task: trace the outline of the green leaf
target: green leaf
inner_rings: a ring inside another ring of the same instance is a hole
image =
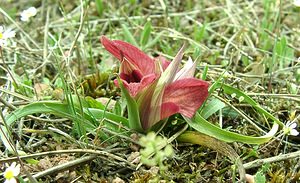
[[[138,46],[138,44],[135,39],[133,35],[130,31],[126,24],[122,24],[122,26],[121,24],[122,28],[126,41],[134,45],[134,46]]]
[[[78,115],[74,115],[73,111],[70,109],[69,105],[65,103],[61,103],[60,101],[40,101],[25,106],[16,110],[10,114],[5,117],[6,126],[0,126],[1,130],[0,131],[0,136],[3,143],[10,152],[14,152],[10,145],[8,139],[12,139],[9,132],[8,128],[9,128],[19,119],[28,115],[44,113],[53,114],[58,116],[67,118],[73,120],[80,120],[86,127],[90,132],[99,126],[94,122],[104,119],[108,119],[117,123],[128,127],[128,120],[125,118],[106,111],[100,109],[90,108],[83,108],[83,113],[84,117],[79,115],[81,110],[74,106],[76,114]],[[115,130],[119,130],[119,126],[114,125],[111,123],[104,123],[103,125],[108,128]]]
[[[129,3],[132,5],[136,4],[136,1],[138,0],[129,0]]]
[[[123,112],[122,107],[119,101],[116,101],[115,105],[113,109],[113,111],[116,115],[120,115],[121,116]]]
[[[144,47],[144,49],[149,48],[156,44],[160,39],[161,35],[162,37],[163,32],[162,30],[162,32],[158,33],[156,37],[147,43]]]
[[[207,24],[202,24],[204,25],[200,27],[199,25],[195,24],[194,31],[194,40],[198,42],[201,42],[203,39],[206,33],[206,30]]]
[[[202,80],[206,80],[206,78],[208,70],[208,65],[205,65],[204,68],[201,78]]]
[[[218,127],[205,120],[199,113],[194,114],[196,115],[192,119],[185,117],[184,118],[191,127],[200,132],[205,134],[216,138],[217,139],[227,142],[240,142],[250,144],[260,144],[268,142],[276,133],[279,125],[276,123],[274,123],[272,128],[266,135],[258,137],[255,137],[243,135],[225,130]]]
[[[264,174],[261,172],[257,172],[255,175],[254,179],[256,183],[265,183],[266,182],[266,178]]]
[[[103,1],[101,0],[96,0],[95,2],[97,11],[99,16],[101,17],[103,13],[104,9]]]
[[[124,86],[120,79],[118,77],[118,82],[120,86],[123,98],[124,96],[125,98],[127,103],[128,115],[129,125],[130,129],[132,129],[141,132],[143,131],[143,129],[141,125],[139,113],[139,109],[137,104],[135,100],[131,97],[127,90]]]
[[[147,42],[148,44],[148,40],[149,40],[152,28],[150,20],[149,22],[148,20],[146,24],[145,24],[141,35],[140,44],[142,46],[146,45]]]
[[[207,106],[206,104],[204,108],[203,108],[201,112],[201,116],[205,119],[206,119],[211,116],[211,115],[215,113],[226,106],[223,102],[218,99],[214,98],[211,101],[207,102]]]
[[[105,110],[105,105],[104,105],[100,102],[89,96],[88,96],[84,98],[87,103],[88,103],[88,107],[93,108],[104,110]]]
[[[266,178],[265,176],[269,170],[270,168],[270,164],[265,164],[259,169],[261,170],[258,170],[254,177],[255,183],[264,183],[266,182]]]
[[[228,142],[234,142],[236,141],[251,144],[259,144],[267,142],[275,135],[280,125],[280,126],[284,126],[284,124],[271,114],[265,110],[257,103],[250,97],[243,92],[237,89],[223,83],[216,81],[209,89],[210,93],[214,91],[219,88],[223,90],[223,92],[230,95],[235,94],[237,98],[243,97],[243,102],[247,103],[253,107],[262,115],[274,121],[272,128],[268,133],[263,136],[257,137],[248,136],[235,133],[222,129],[212,124],[207,121],[198,113],[191,119],[184,117],[190,126],[200,132],[214,137],[220,140]]]
[[[39,161],[31,158],[30,159],[26,159],[26,162],[30,164],[35,165],[39,163]]]
[[[282,127],[285,125],[278,119],[264,109],[256,102],[250,97],[246,94],[238,89],[232,87],[223,83],[215,82],[209,89],[209,93],[210,93],[215,90],[215,89],[220,88],[227,94],[232,95],[230,94],[235,94],[237,98],[243,97],[243,102],[247,103],[256,109],[259,113],[272,120],[276,123]]]

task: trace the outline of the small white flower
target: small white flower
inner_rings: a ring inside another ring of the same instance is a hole
[[[230,72],[226,71],[223,73],[223,77],[226,78],[230,78],[232,76]]]
[[[244,97],[242,96],[241,95],[238,99],[240,103],[243,101],[244,101]]]
[[[18,176],[20,173],[20,167],[19,163],[17,166],[16,162],[13,162],[10,167],[9,165],[8,167],[3,174],[4,178],[6,179],[4,183],[17,183],[16,176]]]
[[[300,7],[300,0],[294,0],[294,3],[293,4],[298,7]]]
[[[2,26],[0,26],[0,47],[6,46],[7,44],[7,40],[11,38],[15,37],[15,31],[13,31],[10,29],[9,29],[5,31],[4,32],[4,27]]]
[[[297,123],[296,122],[292,122],[291,124],[291,122],[287,122],[287,123],[283,129],[284,130],[284,134],[295,136],[298,136],[299,134],[299,133],[296,128],[297,127]]]
[[[23,21],[25,22],[29,21],[29,19],[37,14],[37,9],[35,7],[31,7],[21,12],[20,16],[22,17],[20,18],[22,22]]]
[[[233,98],[237,97],[236,96],[236,93],[232,93],[231,96]]]

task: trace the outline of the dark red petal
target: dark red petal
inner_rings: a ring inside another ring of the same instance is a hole
[[[208,88],[209,84],[206,82],[198,79],[192,78],[187,78],[179,80],[178,80],[168,85],[165,89],[163,97],[161,115],[161,119],[168,117],[176,113],[180,113],[185,116],[191,118],[202,104],[204,102],[208,95]]]
[[[135,97],[141,91],[146,88],[146,87],[154,82],[157,78],[158,77],[154,74],[150,74],[142,78],[143,79],[139,82],[132,82],[130,83],[125,80],[121,78],[122,82],[123,82],[124,86],[128,91],[131,97]],[[116,79],[114,82],[117,87],[119,87],[118,81]]]
[[[143,74],[135,65],[131,63],[126,59],[124,59],[121,64],[120,67],[119,71],[120,73],[120,77],[128,82],[128,83],[133,82],[140,82],[143,76]]]
[[[147,75],[155,72],[155,67],[154,60],[147,55],[139,49],[136,47],[128,43],[118,40],[114,40],[112,41],[108,39],[104,36],[101,37],[101,42],[107,51],[108,51],[112,54],[122,62],[123,61],[123,57],[125,57],[128,61],[139,69],[143,75]]]

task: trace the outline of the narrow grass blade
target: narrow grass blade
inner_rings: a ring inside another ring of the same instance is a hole
[[[204,68],[203,73],[201,77],[202,80],[206,80],[206,78],[208,70],[208,65],[205,65]]]
[[[214,98],[211,101],[207,102],[207,103],[203,109],[201,111],[201,116],[205,119],[206,119],[211,116],[211,115],[215,113],[226,106],[223,102],[218,99]]]
[[[133,35],[128,28],[126,24],[122,24],[122,26],[121,24],[122,28],[126,41],[132,44],[133,44],[133,45],[138,47],[138,44],[135,39]]]
[[[103,13],[104,9],[103,1],[101,0],[95,0],[96,8],[97,11],[99,16],[101,17]]]
[[[25,106],[16,110],[10,114],[5,118],[7,126],[10,127],[19,119],[28,115],[40,113],[47,113],[56,115],[62,117],[68,118],[72,120],[78,119],[81,116],[77,115],[74,115],[66,103],[62,103],[59,101],[39,101],[41,102],[36,102]],[[93,123],[96,121],[105,118],[115,122],[123,124],[124,126],[128,126],[128,121],[127,119],[104,110],[91,108],[84,108],[83,111],[84,114],[83,119],[80,119],[87,129],[88,130],[94,130],[97,126]],[[5,138],[9,136],[8,129],[4,126],[0,126],[1,129],[0,134],[1,139],[6,148],[11,152],[14,152],[10,146],[9,141]],[[109,128],[117,130],[119,127],[115,125],[109,124],[108,123],[103,125]],[[75,107],[77,114],[81,110]]]
[[[157,44],[157,43],[160,39],[160,38],[164,32],[163,31],[159,33],[158,33],[156,37],[148,42],[144,47],[143,49],[149,48],[156,44]]]
[[[152,28],[151,23],[152,22],[148,21],[147,22],[144,26],[144,28],[141,35],[140,41],[140,45],[143,46],[144,46],[148,43],[150,36]]]

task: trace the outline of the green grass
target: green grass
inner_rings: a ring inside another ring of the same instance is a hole
[[[37,161],[23,161],[22,175],[28,178],[28,173],[42,172],[46,174],[34,178],[41,182],[61,181],[70,182],[78,178],[78,181],[111,181],[117,177],[127,182],[140,182],[152,180],[163,180],[179,182],[227,182],[238,179],[228,159],[203,146],[180,144],[174,140],[185,128],[186,120],[179,115],[170,116],[169,121],[159,134],[166,137],[175,150],[173,159],[163,161],[168,167],[163,173],[146,171],[150,167],[130,163],[127,158],[140,149],[138,138],[144,134],[132,132],[129,124],[125,99],[121,97],[123,93],[112,83],[118,72],[118,62],[104,49],[99,40],[101,35],[129,42],[154,57],[162,54],[171,61],[184,43],[188,46],[185,52],[184,61],[191,57],[198,62],[196,76],[211,83],[210,96],[199,112],[202,116],[196,117],[199,124],[189,127],[218,138],[229,143],[245,163],[292,152],[299,151],[300,136],[286,136],[281,128],[289,121],[294,121],[300,126],[299,118],[300,114],[300,67],[299,63],[300,51],[299,7],[295,7],[291,1],[264,0],[260,1],[240,1],[236,0],[218,1],[103,1],[34,1],[30,0],[25,3],[21,1],[1,2],[0,23],[6,29],[11,28],[17,33],[8,46],[1,48],[0,80],[2,120],[8,129],[6,138],[1,134],[2,142],[0,163],[7,162],[13,155],[7,152],[34,154]],[[296,158],[245,170],[248,174],[257,175],[256,179],[272,182],[280,182],[296,181],[300,171]],[[58,153],[62,150],[85,149],[98,151],[105,153],[94,159],[75,166],[75,170],[68,167],[68,162],[83,159],[82,153]],[[21,22],[19,16],[21,11],[32,6],[36,7],[39,13],[28,22]],[[278,123],[280,127],[274,138],[256,139],[272,129],[274,122]],[[72,176],[64,176],[58,166],[61,162],[65,165]],[[58,167],[51,178],[47,170],[52,167]],[[39,152],[53,152],[50,156],[39,156]],[[252,136],[251,141],[241,138],[237,137]],[[227,131],[238,136],[227,136]],[[222,128],[219,135],[213,135]],[[6,169],[0,166],[2,172]]]

